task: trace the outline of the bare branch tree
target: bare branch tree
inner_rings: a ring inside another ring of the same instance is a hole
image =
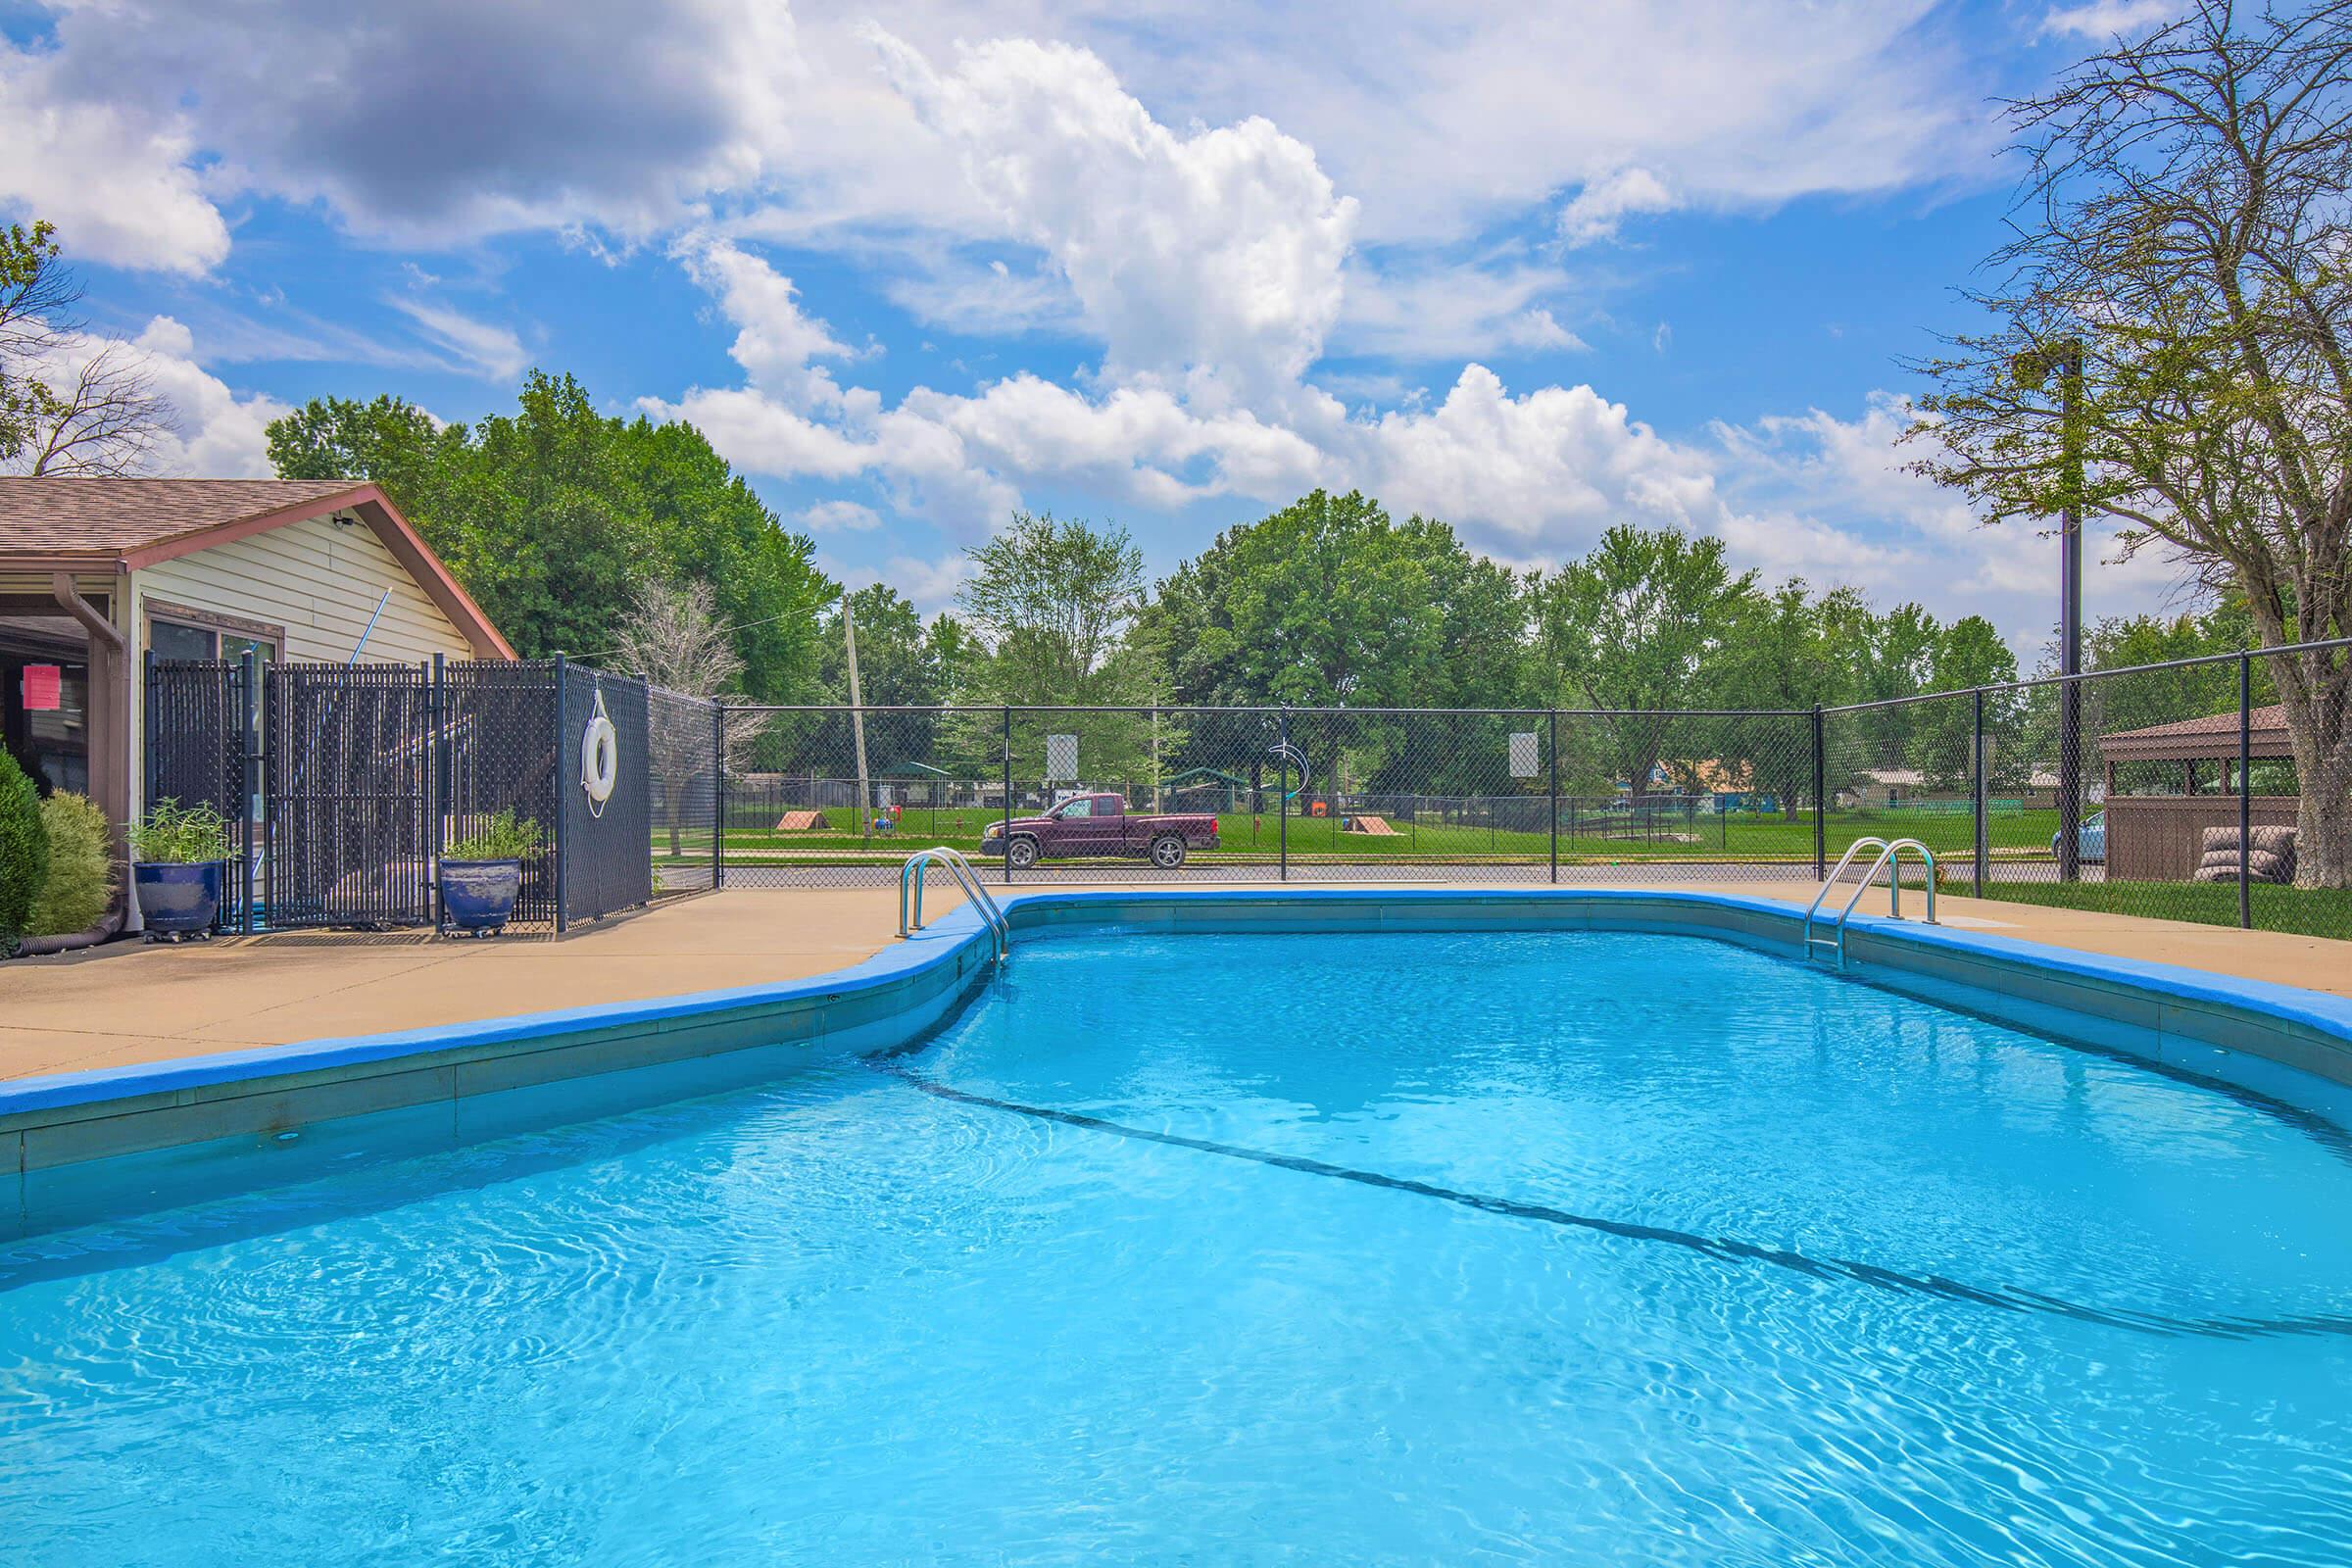
[[[142,469],[172,423],[171,406],[157,391],[146,359],[130,344],[89,336],[74,312],[82,294],[77,278],[64,263],[50,223],[0,227],[0,460],[28,474],[58,476],[129,473]]]
[[[717,612],[714,594],[707,581],[693,580],[680,584],[644,582],[615,631],[615,661],[621,668],[642,676],[657,689],[649,712],[649,768],[662,786],[663,814],[673,856],[679,855],[686,805],[698,780],[708,777],[715,790],[714,761],[734,772],[747,771],[766,715],[732,715],[725,726],[724,758],[712,757],[718,739],[707,703],[736,697],[745,665]]]
[[[137,350],[124,342],[104,342],[69,374],[31,380],[25,449],[28,454],[27,474],[57,476],[122,475],[142,471],[161,438],[172,429],[172,407],[155,389],[149,367]]]

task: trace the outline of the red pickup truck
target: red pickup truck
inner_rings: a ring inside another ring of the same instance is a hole
[[[1218,822],[1213,814],[1129,814],[1123,797],[1115,794],[1090,794],[1071,797],[1044,814],[989,823],[979,849],[986,856],[1004,855],[1013,868],[1025,868],[1046,858],[1113,857],[1144,856],[1163,870],[1182,866],[1190,849],[1218,847]]]

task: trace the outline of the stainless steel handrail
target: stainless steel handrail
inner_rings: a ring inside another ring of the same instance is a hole
[[[902,868],[899,934],[902,940],[922,929],[922,868],[935,861],[947,866],[984,920],[994,939],[996,956],[1000,963],[1009,956],[1009,925],[1001,907],[986,890],[967,858],[953,847],[942,845],[922,850],[908,857]]]
[[[1811,926],[1823,899],[1842,875],[1858,854],[1865,848],[1886,849],[1887,841],[1874,836],[1866,836],[1853,840],[1822,884],[1806,913],[1804,924],[1804,932],[1808,943],[1811,939]]]
[[[1927,911],[1925,923],[1936,924],[1936,864],[1932,851],[1916,838],[1902,838],[1891,841],[1868,836],[1854,840],[1819,890],[1808,908],[1802,927],[1805,954],[1810,956],[1817,945],[1827,945],[1832,939],[1813,936],[1813,926],[1819,907],[1833,886],[1862,850],[1875,846],[1879,852],[1845,903],[1835,925],[1835,940],[1839,969],[1845,966],[1845,935],[1848,918],[1883,867],[1889,866],[1890,917],[1900,919],[1901,855],[1906,848],[1919,856],[1925,874]]]

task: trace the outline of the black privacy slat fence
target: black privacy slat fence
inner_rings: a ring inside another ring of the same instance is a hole
[[[443,853],[508,811],[535,831],[539,851],[525,859],[513,925],[550,931],[649,903],[657,892],[713,887],[709,849],[717,706],[560,661],[264,665],[150,661],[146,672],[146,800],[210,805],[231,823],[232,858],[220,928],[247,932],[325,928],[374,930],[436,926],[442,919],[434,867]],[[705,845],[701,871],[656,885],[654,758],[649,707],[658,702],[701,738],[702,805],[687,826]],[[614,726],[619,767],[609,799],[593,802],[581,785],[583,727],[600,710]]]
[[[721,887],[885,886],[917,849],[945,843],[976,858],[997,883],[1417,881],[1566,884],[1816,884],[1856,838],[1914,838],[1929,847],[1943,890],[1992,900],[2352,938],[2352,643],[2335,642],[1814,710],[1605,710],[1417,709],[724,706],[560,661],[392,666],[151,664],[147,713],[149,797],[212,802],[238,823],[250,896],[227,918],[240,927],[423,925],[437,920],[431,866],[443,848],[508,808],[538,826],[542,852],[528,862],[517,920],[551,930],[667,895]],[[582,786],[582,733],[599,710],[615,728],[621,775],[609,801],[594,803]]]
[[[254,662],[184,662],[150,660],[145,672],[145,799],[150,805],[168,801],[182,808],[209,807],[229,824],[235,869],[252,865],[252,835],[258,806],[247,771],[260,750],[260,677]],[[242,929],[250,892],[239,875],[225,879],[226,894],[217,927]]]

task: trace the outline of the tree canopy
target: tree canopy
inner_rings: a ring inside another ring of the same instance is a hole
[[[1145,616],[1166,653],[1170,694],[1174,701],[1204,704],[1386,705],[1446,706],[1458,701],[1494,704],[1512,701],[1524,616],[1509,570],[1471,553],[1446,523],[1417,516],[1396,523],[1377,503],[1354,491],[1338,497],[1319,490],[1256,522],[1235,526],[1164,581]]]
[[[522,655],[612,655],[613,619],[648,581],[706,583],[742,666],[745,694],[765,702],[813,696],[818,670],[816,615],[835,591],[813,563],[810,541],[787,529],[693,425],[602,416],[575,378],[533,371],[523,385],[517,411],[467,425],[442,424],[399,398],[317,400],[270,424],[269,452],[278,474],[292,478],[368,478],[380,484]]]
[[[2277,9],[2199,0],[2182,18],[2122,38],[2009,113],[2026,175],[2009,241],[1991,260],[1994,283],[1970,294],[1995,323],[1922,367],[1937,387],[1924,403],[1922,470],[1968,493],[1993,519],[2053,517],[2073,508],[2122,522],[2127,550],[2156,545],[2178,558],[2209,587],[2243,601],[2266,647],[2352,636],[2352,0]],[[2341,649],[2271,658],[2302,781],[2297,879],[2329,887],[2352,882],[2352,659]]]

